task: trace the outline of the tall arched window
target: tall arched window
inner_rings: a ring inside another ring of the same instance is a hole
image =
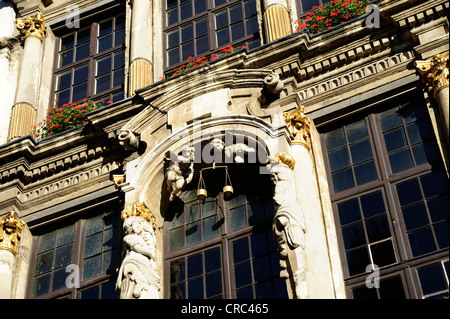
[[[165,217],[165,290],[166,298],[200,299],[215,298],[287,298],[286,285],[279,275],[279,259],[273,239],[272,230],[272,221],[274,213],[270,176],[259,174],[259,165],[229,165],[229,171],[235,193],[229,198],[225,198],[222,192],[223,182],[223,170],[217,169],[209,171],[203,176],[209,196],[203,201],[197,201],[196,188],[198,182],[194,180],[180,196],[174,200]]]

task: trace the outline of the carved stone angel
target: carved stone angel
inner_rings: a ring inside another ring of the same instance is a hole
[[[193,178],[194,172],[194,147],[188,146],[183,149],[181,156],[170,152],[170,159],[171,163],[167,169],[165,177],[166,177],[167,189],[170,193],[169,200],[172,201],[176,195],[180,192],[183,187],[191,182]]]
[[[159,299],[160,278],[157,272],[156,257],[156,238],[154,230],[149,222],[139,216],[133,216],[125,219],[123,227],[125,234],[123,240],[126,251],[126,255],[120,268],[116,286],[120,293],[120,299]]]

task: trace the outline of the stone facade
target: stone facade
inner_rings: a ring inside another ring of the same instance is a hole
[[[99,272],[117,285],[117,298],[173,298],[171,272],[174,255],[168,247],[170,243],[168,212],[198,180],[201,169],[213,165],[231,165],[254,167],[274,180],[273,191],[275,206],[273,232],[282,271],[274,277],[285,279],[287,296],[291,298],[332,299],[353,298],[351,285],[359,279],[348,274],[336,205],[346,197],[333,197],[331,176],[323,134],[330,128],[411,91],[419,92],[426,102],[426,109],[448,186],[448,1],[395,0],[375,2],[381,18],[379,29],[366,24],[366,15],[313,36],[305,31],[292,33],[299,9],[295,0],[274,0],[256,1],[262,46],[252,50],[242,50],[175,76],[161,79],[167,71],[165,67],[165,1],[94,1],[90,0],[14,1],[0,3],[0,218],[13,211],[24,224],[18,250],[14,253],[0,245],[0,298],[31,298],[40,288],[36,287],[39,264],[36,260],[44,234],[72,220],[82,220],[74,229],[88,229],[89,211],[101,212],[108,206],[118,217],[124,211],[122,235],[124,247],[117,247],[119,275],[109,272]],[[29,136],[30,126],[43,118],[54,97],[54,62],[61,24],[73,21],[74,7],[84,19],[97,13],[109,17],[108,8],[125,11],[125,98],[88,114],[88,123],[41,140]],[[79,298],[89,286],[82,281],[80,286],[56,288],[44,297],[69,296]],[[425,80],[437,56],[441,58],[439,75],[444,79],[436,82]],[[418,282],[418,277],[399,267],[400,263],[384,271],[389,275],[403,271],[401,280]],[[187,146],[195,150],[195,156],[186,160],[190,176],[179,168]],[[21,23],[27,19],[40,25],[38,34],[27,33]],[[416,290],[405,288],[407,298],[423,298],[419,283]],[[432,256],[448,264],[448,245]],[[132,229],[132,222],[145,224],[146,232]],[[224,287],[223,297],[236,297]],[[56,285],[56,269],[52,274],[52,286]],[[88,230],[79,237],[88,242]],[[402,259],[407,253],[396,247]],[[221,147],[210,144],[216,139]],[[173,173],[169,184],[168,169]],[[103,230],[106,235],[109,226],[105,224]],[[107,251],[104,245],[101,255]]]

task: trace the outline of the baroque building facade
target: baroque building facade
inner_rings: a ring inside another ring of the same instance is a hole
[[[448,66],[448,0],[374,0],[371,12],[316,34],[296,30],[296,23],[328,0],[132,0],[76,0],[0,1],[0,298],[102,298],[147,299],[260,298],[329,299],[442,298],[448,295],[448,186],[449,107]],[[62,108],[86,101],[113,101],[87,114],[84,124],[39,140],[30,135],[31,127],[46,117],[48,108]],[[189,60],[200,64],[190,70],[175,72]],[[207,64],[202,57],[212,57]]]

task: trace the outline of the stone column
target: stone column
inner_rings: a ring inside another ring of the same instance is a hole
[[[22,40],[24,43],[24,47],[15,99],[15,103],[12,109],[9,129],[8,142],[14,138],[24,136],[29,134],[32,125],[36,122],[37,110],[37,102],[38,90],[40,79],[42,45],[45,33],[44,25],[45,21],[41,12],[24,20],[18,20],[17,27],[23,35]]]
[[[160,281],[156,261],[156,220],[149,210],[142,203],[138,203],[129,207],[122,212],[123,228],[124,233],[123,242],[126,249],[126,253],[119,270],[116,287],[119,292],[120,299],[159,299]]]
[[[292,32],[292,26],[289,13],[287,6],[286,0],[264,0],[264,13],[263,15],[266,33],[266,38],[267,42],[271,42],[283,37]]]
[[[11,52],[14,44],[17,40],[13,38],[15,27],[16,14],[15,13],[13,3],[4,1],[0,3],[0,96],[2,97],[0,101],[0,144],[3,144],[7,142],[8,128],[11,109],[11,106],[14,102],[14,97],[11,93],[11,88],[10,87],[13,82],[10,78],[10,66]]]
[[[327,241],[327,235],[321,201],[319,193],[318,181],[315,171],[315,164],[311,152],[311,123],[309,118],[305,116],[303,106],[301,106],[292,113],[284,113],[284,119],[287,126],[293,137],[290,149],[290,153],[295,161],[294,176],[296,194],[299,205],[299,209],[303,212],[305,228],[304,251],[307,267],[305,273],[305,278],[308,288],[308,298],[314,299],[319,298],[335,298],[330,256]]]
[[[130,50],[129,90],[129,96],[133,96],[135,91],[153,83],[152,47],[153,37],[151,16],[152,16],[152,0],[133,0],[132,3],[131,39]]]
[[[15,212],[11,211],[4,217],[0,219],[0,299],[11,299],[13,294],[13,282],[15,277],[16,261],[16,256],[17,254],[22,231],[25,226],[24,222],[19,220]]]
[[[449,54],[444,55],[436,55],[428,60],[415,61],[415,65],[427,90],[431,93],[438,107],[447,141],[449,144]]]

